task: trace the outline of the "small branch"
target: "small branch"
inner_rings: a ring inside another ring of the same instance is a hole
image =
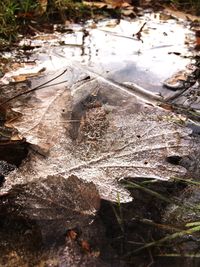
[[[16,95],[1,103],[0,102],[0,107],[4,105],[5,104],[6,104],[14,99],[15,99],[23,95],[25,95],[29,93],[33,92],[40,89],[43,89],[45,85],[55,80],[63,75],[68,69],[65,69],[62,73],[53,78],[46,82],[27,91]]]
[[[143,29],[146,24],[146,21],[141,27],[137,33],[133,34],[133,36],[136,36],[138,40],[142,41],[143,42],[141,39]]]

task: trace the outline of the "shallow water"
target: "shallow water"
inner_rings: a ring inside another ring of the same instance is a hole
[[[72,61],[78,64],[84,65],[91,70],[108,78],[121,83],[132,82],[152,92],[161,94],[164,96],[172,96],[174,92],[163,87],[163,82],[177,72],[185,69],[190,62],[195,39],[194,32],[190,30],[188,21],[174,19],[163,19],[160,13],[146,13],[145,15],[134,20],[121,20],[119,23],[115,20],[105,20],[95,24],[93,21],[88,21],[84,26],[78,25],[71,25],[72,33],[62,33],[56,32],[50,35],[48,34],[39,35],[30,39],[25,39],[21,41],[21,45],[27,45],[35,47],[40,46],[39,48],[35,48],[29,59],[31,61],[35,61],[36,65],[24,69],[18,70],[15,74],[27,72],[31,72],[33,68],[37,71],[43,68],[47,71],[56,71],[60,68],[64,67]],[[142,31],[140,41],[137,37],[136,34],[144,24],[144,27]],[[11,74],[9,73],[4,76],[2,81],[6,82]]]

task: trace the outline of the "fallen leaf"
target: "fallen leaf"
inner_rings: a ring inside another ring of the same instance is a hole
[[[131,200],[129,193],[116,181],[128,177],[149,177],[157,179],[169,179],[174,176],[185,177],[186,169],[181,166],[169,163],[167,158],[175,155],[179,157],[193,153],[198,146],[190,135],[191,130],[165,118],[170,112],[151,106],[147,106],[125,87],[111,82],[97,75],[90,74],[90,79],[86,79],[87,75],[85,68],[69,66],[66,72],[56,80],[56,85],[34,91],[31,95],[25,96],[14,103],[14,110],[23,115],[13,122],[13,126],[19,131],[39,154],[33,151],[29,153],[29,157],[17,172],[8,176],[4,187],[1,192],[7,192],[9,188],[16,184],[20,184],[44,179],[50,175],[62,175],[66,180],[72,174],[84,180],[94,183],[99,191],[101,198],[114,201],[120,196],[120,202],[126,202]],[[53,78],[45,76],[42,80],[46,81]]]
[[[13,134],[11,138],[11,141],[18,141],[23,140],[23,138],[20,134],[16,133],[17,134]]]
[[[90,253],[91,252],[91,248],[89,243],[87,242],[89,241],[83,240],[81,242],[81,246],[84,252],[86,253]]]
[[[170,89],[175,90],[182,89],[183,84],[182,82],[187,80],[188,74],[185,70],[182,70],[176,73],[171,77],[169,79],[165,80],[163,84],[164,84],[164,86]]]
[[[134,11],[130,9],[126,10],[127,9],[124,9],[120,12],[125,16],[129,16],[136,17],[136,15]]]
[[[8,74],[8,78],[13,82],[21,82],[25,81],[29,78],[34,77],[39,75],[46,70],[44,69],[46,68],[40,68],[40,69],[34,72],[31,71],[33,70],[28,70],[23,73],[17,74],[16,76],[15,72],[14,72],[10,74]],[[7,78],[5,74],[5,77],[2,79],[5,79],[5,82]],[[17,73],[19,70],[16,71],[16,72]]]
[[[110,5],[114,8],[128,7],[127,6],[127,4],[131,3],[130,2],[130,0],[104,0],[105,3]]]
[[[106,3],[91,1],[92,2],[87,1],[83,1],[83,4],[90,7],[101,8],[99,9],[106,7],[107,6]]]
[[[74,230],[70,230],[67,232],[67,236],[72,240],[76,240],[76,239],[78,235]]]
[[[66,232],[66,230],[87,224],[91,222],[100,206],[100,198],[95,186],[93,183],[87,183],[79,179],[75,176],[70,176],[67,180],[61,176],[49,176],[43,180],[37,180],[33,182],[28,182],[22,185],[16,185],[1,199],[0,212],[2,215],[2,209],[4,214],[10,214],[10,216],[24,217],[28,219],[37,221],[40,226],[44,238],[47,236],[60,236]]]

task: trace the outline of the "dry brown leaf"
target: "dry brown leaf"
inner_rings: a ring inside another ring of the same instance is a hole
[[[81,242],[81,246],[84,252],[86,253],[90,253],[91,252],[91,248],[89,243],[87,242],[89,241],[83,240]]]
[[[28,77],[33,77],[33,76],[38,74],[33,74],[25,75],[21,74],[21,75],[11,77],[13,78],[15,82],[21,82],[26,81]]]
[[[15,82],[21,82],[25,81],[29,78],[34,77],[40,74],[45,71],[45,68],[41,68],[39,71],[31,73],[28,73],[20,74],[16,76],[15,75],[11,77],[13,78]]]
[[[164,86],[165,86],[171,89],[176,90],[181,89],[182,87],[183,82],[187,80],[188,74],[185,70],[182,70],[176,73],[171,77],[163,82]]]
[[[19,134],[16,134],[12,135],[12,136],[10,140],[13,141],[18,141],[23,140],[23,137]]]
[[[48,3],[48,0],[37,0],[39,3],[37,14],[40,15],[44,14],[46,12]]]
[[[76,240],[78,235],[74,230],[70,230],[67,232],[67,236],[72,240]]]
[[[105,3],[110,5],[114,8],[120,8],[126,6],[130,3],[130,0],[104,0]]]
[[[83,4],[90,7],[101,8],[99,9],[106,7],[106,3],[91,1],[92,2],[87,1],[83,1]]]

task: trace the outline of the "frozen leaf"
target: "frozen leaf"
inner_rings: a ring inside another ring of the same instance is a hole
[[[60,176],[48,176],[45,180],[29,183],[22,185],[17,186],[12,189],[9,193],[9,195],[13,195],[17,198],[13,201],[18,208],[18,212],[21,208],[21,212],[26,215],[30,218],[36,220],[63,220],[67,221],[67,218],[73,218],[75,225],[80,221],[79,216],[83,221],[85,217],[92,217],[99,208],[100,204],[100,199],[97,191],[93,183],[87,183],[80,180],[75,176],[70,176],[67,180]],[[70,223],[73,221],[71,219]],[[70,226],[71,228],[75,226]]]
[[[2,213],[2,208],[4,214],[9,212],[11,216],[27,217],[28,219],[37,221],[41,228],[42,233],[44,237],[48,235],[57,235],[65,233],[67,229],[78,227],[80,225],[82,226],[91,222],[100,205],[100,198],[97,189],[93,183],[87,183],[78,179],[76,176],[70,176],[67,180],[61,176],[49,176],[43,180],[39,180],[21,185],[15,185],[2,200],[0,208],[0,212]]]
[[[127,177],[149,177],[157,179],[168,179],[174,176],[183,177],[186,173],[186,169],[181,166],[170,163],[168,158],[175,156],[181,157],[193,153],[198,147],[197,142],[190,136],[191,130],[179,124],[179,119],[174,113],[173,120],[170,113],[149,105],[145,105],[142,101],[135,97],[134,93],[139,96],[144,95],[145,99],[149,98],[149,102],[155,103],[158,98],[154,99],[152,95],[145,92],[132,91],[123,86],[109,81],[100,76],[89,74],[80,68],[69,67],[65,74],[61,75],[54,85],[35,91],[30,95],[20,99],[14,105],[14,110],[23,114],[13,124],[32,146],[35,151],[30,152],[29,157],[15,174],[9,175],[2,193],[7,191],[14,184],[22,184],[36,180],[40,181],[50,175],[61,175],[66,179],[72,174],[87,181],[92,181],[97,187],[102,198],[115,201],[119,194],[121,202],[131,201],[129,194],[117,181]],[[51,78],[44,77],[44,82]]]

